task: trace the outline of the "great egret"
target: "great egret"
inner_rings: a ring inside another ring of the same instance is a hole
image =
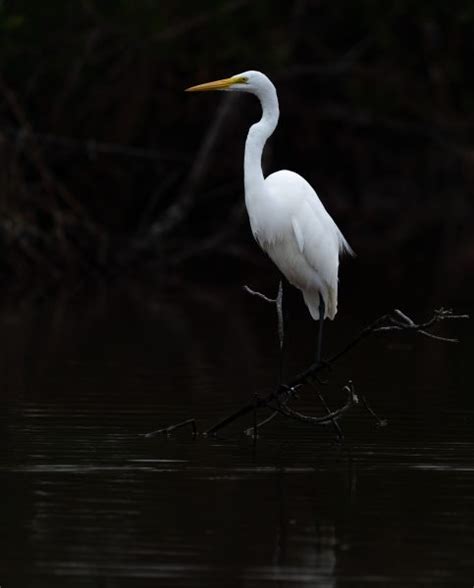
[[[316,360],[320,361],[322,327],[324,318],[333,319],[337,312],[339,255],[345,251],[352,254],[352,250],[336,224],[328,213],[311,185],[302,176],[287,170],[280,170],[264,178],[261,163],[263,149],[267,140],[275,130],[279,117],[279,107],[276,89],[268,77],[257,71],[248,71],[227,78],[191,87],[185,91],[192,92],[217,90],[246,92],[256,95],[262,106],[261,120],[250,127],[245,145],[244,172],[245,202],[254,238],[291,284],[300,290],[312,318],[320,321],[317,353]]]

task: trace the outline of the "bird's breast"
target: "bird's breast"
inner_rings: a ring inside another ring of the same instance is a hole
[[[251,193],[246,193],[246,206],[253,235],[264,250],[278,241],[287,238],[291,231],[291,214],[285,202],[267,193]]]

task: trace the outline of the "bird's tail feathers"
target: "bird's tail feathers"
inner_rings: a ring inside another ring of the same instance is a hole
[[[347,253],[349,255],[355,258],[356,254],[347,241],[343,235],[339,230],[339,250],[341,254]]]
[[[302,291],[303,295],[306,306],[307,306],[311,316],[315,320],[320,320],[320,312],[319,307],[321,294],[317,291]],[[330,290],[327,296],[324,297],[325,305],[325,318],[333,320],[337,312],[337,294]]]

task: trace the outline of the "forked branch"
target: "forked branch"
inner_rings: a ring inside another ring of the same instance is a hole
[[[359,403],[359,398],[355,393],[353,383],[349,382],[344,388],[347,398],[343,406],[320,417],[307,416],[288,407],[288,403],[302,386],[315,382],[322,371],[333,365],[365,339],[376,333],[385,333],[393,331],[400,331],[412,332],[444,342],[455,343],[458,339],[448,338],[435,334],[429,331],[439,323],[446,320],[456,320],[469,318],[468,314],[456,314],[451,310],[442,308],[435,311],[430,319],[421,323],[417,323],[399,309],[395,309],[391,312],[380,317],[374,321],[364,329],[353,339],[327,361],[320,363],[314,363],[266,396],[244,405],[238,410],[222,419],[206,431],[206,435],[214,435],[225,427],[253,411],[260,408],[272,409],[277,414],[271,414],[272,418],[279,413],[286,416],[314,424],[324,425],[338,420],[353,406]],[[383,425],[385,421],[380,421],[367,404],[365,398],[361,398],[363,406]],[[254,292],[247,289],[250,293],[255,294]],[[266,301],[273,302],[272,298]]]
[[[451,310],[442,308],[434,311],[432,317],[425,322],[417,323],[405,313],[397,309],[378,318],[365,328],[345,346],[326,361],[312,364],[307,368],[294,376],[288,382],[280,384],[275,390],[263,397],[258,397],[242,406],[237,410],[223,418],[207,430],[204,435],[215,435],[224,428],[245,416],[262,408],[272,410],[271,414],[258,424],[246,429],[246,433],[256,435],[257,428],[269,422],[279,414],[291,418],[316,425],[334,424],[338,428],[337,421],[355,405],[362,404],[366,409],[378,422],[381,427],[386,422],[379,419],[368,405],[365,398],[356,394],[353,383],[349,381],[342,390],[346,393],[346,399],[343,405],[336,409],[328,410],[323,416],[314,416],[306,415],[289,407],[289,402],[294,399],[298,391],[305,385],[317,383],[321,372],[332,367],[345,355],[370,336],[377,333],[400,332],[411,332],[443,342],[456,343],[457,339],[446,337],[433,333],[432,329],[440,323],[447,320],[457,320],[470,318],[467,314],[456,314]],[[182,423],[148,433],[147,437],[170,433],[177,428],[186,425],[192,424],[194,433],[196,434],[194,419],[188,419]],[[281,304],[280,294],[274,299],[269,298],[246,287],[248,292],[276,305]]]

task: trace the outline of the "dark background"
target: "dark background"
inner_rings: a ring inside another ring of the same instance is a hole
[[[243,204],[242,159],[247,127],[259,117],[259,105],[254,97],[224,94],[186,95],[184,87],[252,69],[262,69],[275,83],[280,94],[281,122],[265,153],[265,170],[294,169],[310,181],[358,254],[356,260],[343,264],[341,288],[348,287],[355,296],[381,296],[400,301],[433,299],[448,303],[470,296],[474,249],[472,214],[474,84],[471,67],[474,38],[474,5],[467,0],[454,3],[362,0],[354,2],[248,0],[185,2],[80,1],[76,2],[26,0],[0,3],[1,52],[0,103],[0,271],[4,284],[19,291],[88,281],[164,281],[176,275],[208,281],[245,281],[263,269],[272,280],[277,276],[252,240]]]
[[[310,181],[358,255],[341,262],[339,315],[324,329],[323,358],[332,357],[367,324],[396,305],[416,321],[425,321],[441,306],[472,314],[474,250],[472,192],[474,85],[473,72],[474,2],[386,0],[315,1],[227,0],[222,1],[0,0],[0,523],[0,584],[6,588],[173,587],[253,587],[469,586],[473,583],[474,409],[470,370],[474,349],[471,321],[446,321],[432,331],[461,341],[457,346],[411,332],[382,332],[352,349],[316,387],[332,410],[343,404],[348,380],[388,425],[380,428],[360,403],[340,419],[346,442],[335,443],[335,430],[277,417],[263,428],[257,443],[243,433],[254,417],[235,422],[217,438],[192,437],[187,427],[149,440],[141,434],[194,417],[201,432],[277,384],[279,350],[273,307],[241,291],[244,283],[272,295],[276,290],[278,272],[253,241],[244,208],[242,163],[246,130],[260,115],[256,98],[232,93],[186,94],[184,88],[251,69],[263,70],[278,86],[281,121],[265,152],[265,170],[294,169]],[[309,317],[299,293],[293,288],[284,374],[287,380],[313,360],[317,326]],[[293,406],[305,414],[322,415],[325,409],[309,385]]]

